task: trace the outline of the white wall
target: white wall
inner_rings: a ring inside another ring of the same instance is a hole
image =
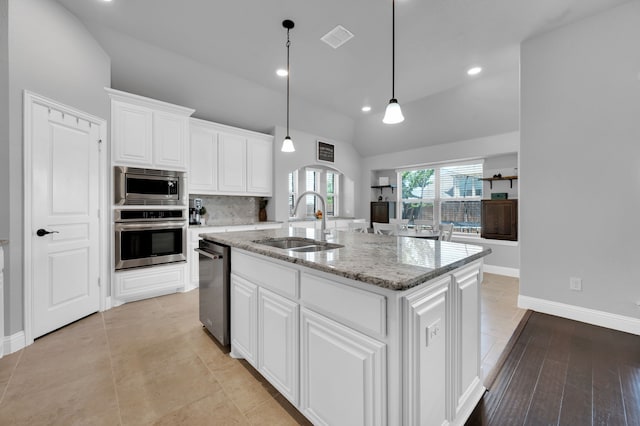
[[[8,200],[9,196],[9,75],[8,52],[8,0],[0,0],[0,200]],[[9,204],[5,202],[0,202],[0,239],[5,239],[9,234]]]
[[[109,117],[109,103],[103,88],[110,85],[110,59],[77,19],[55,1],[45,0],[9,0],[8,26],[9,42],[8,50],[9,60],[9,154],[6,164],[0,163],[0,170],[8,165],[10,186],[9,191],[9,232],[8,261],[5,267],[5,285],[8,290],[8,296],[5,300],[5,311],[8,311],[6,330],[8,335],[23,330],[23,215],[23,143],[22,134],[23,104],[22,99],[24,90],[29,90],[106,119]]]
[[[521,182],[521,295],[639,319],[640,310],[635,303],[640,300],[640,262],[637,242],[640,238],[638,219],[640,208],[640,56],[638,52],[640,37],[640,3],[634,1],[524,42],[521,53]],[[568,289],[571,276],[583,278],[583,292],[573,292]]]
[[[509,159],[513,160],[515,153],[519,152],[520,141],[518,131],[504,134],[437,145],[363,158],[361,181],[365,185],[360,192],[367,194],[372,194],[369,187],[373,173],[378,170],[392,169],[444,162],[459,161],[497,157],[495,166],[507,164]],[[454,241],[482,245],[492,249],[493,253],[486,258],[486,264],[500,268],[493,270],[505,274],[517,276],[520,265],[519,242],[492,242],[488,240],[481,240],[459,239],[454,237]],[[361,207],[363,216],[369,219],[369,197],[363,199]],[[390,196],[389,190],[385,190],[384,196]]]
[[[349,180],[357,183],[361,175],[360,163],[361,158],[350,143],[328,139],[317,135],[290,129],[290,135],[294,143],[296,151],[292,153],[285,153],[281,152],[282,141],[286,134],[286,128],[276,127],[274,131],[274,197],[267,207],[270,220],[288,221],[288,174],[292,171],[304,166],[318,164],[324,166],[329,166],[341,172]],[[362,217],[362,212],[357,208],[361,205],[362,193],[356,185],[352,183],[340,187],[345,199],[352,198],[353,204],[342,203],[340,216],[353,216]],[[335,160],[333,164],[316,161],[316,144],[317,140],[335,145]]]
[[[9,85],[8,50],[8,0],[0,0],[0,200],[8,200],[10,196],[10,178],[9,125]],[[9,219],[10,215],[10,206],[8,202],[0,202],[0,239],[9,239],[10,225]],[[8,296],[9,292],[8,285],[4,285],[4,300],[8,300]],[[9,315],[6,309],[0,309],[5,317]],[[0,323],[4,324],[8,324],[8,319],[4,318],[4,322],[1,318]],[[0,336],[5,336],[5,331],[0,329]]]

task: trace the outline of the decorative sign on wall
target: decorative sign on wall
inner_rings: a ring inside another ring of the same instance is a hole
[[[320,141],[317,141],[317,160],[322,161],[334,163],[335,145]]]

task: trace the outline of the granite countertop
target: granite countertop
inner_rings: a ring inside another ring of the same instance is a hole
[[[262,224],[264,225],[277,224],[281,224],[284,222],[276,221],[255,221],[251,222],[241,223],[217,224],[203,224],[199,225],[189,224],[189,228],[202,228],[221,227],[244,226],[254,225],[258,225]]]
[[[292,236],[320,240],[320,232],[314,229],[293,228],[272,230],[200,234],[204,239],[238,248],[362,282],[393,290],[405,290],[437,277],[491,253],[491,249],[480,246],[425,239],[336,231],[327,236],[327,242],[342,244],[344,248],[310,253],[296,252],[260,244],[253,241]]]
[[[288,222],[304,222],[321,221],[321,219],[318,219],[312,216],[307,216],[309,217],[299,218],[290,218],[289,217]],[[326,218],[326,221],[343,220],[352,220],[356,219],[355,217],[339,216],[331,216]]]

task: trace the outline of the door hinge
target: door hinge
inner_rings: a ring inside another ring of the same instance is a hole
[[[98,280],[98,287],[101,287],[101,279],[99,276],[97,282]]]
[[[102,139],[100,139],[97,141],[98,143],[99,152],[101,152],[101,147],[103,142]]]

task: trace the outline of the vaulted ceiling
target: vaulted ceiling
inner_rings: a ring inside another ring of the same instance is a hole
[[[378,154],[390,149],[389,138],[395,139],[392,149],[402,149],[518,129],[518,103],[519,45],[522,40],[625,2],[619,0],[396,0],[396,96],[406,112],[407,119],[398,130],[383,127],[379,122],[391,94],[391,0],[330,0],[316,1],[284,0],[245,0],[223,1],[199,0],[83,0],[57,0],[81,20],[104,46],[111,58],[114,86],[135,91],[136,84],[143,86],[144,82],[131,80],[135,67],[144,67],[144,59],[133,52],[135,42],[160,49],[212,71],[212,75],[224,74],[284,97],[285,81],[274,72],[286,64],[286,31],[281,24],[283,19],[292,19],[296,26],[291,31],[291,75],[292,109],[296,102],[329,112],[328,117],[339,117],[338,124],[325,124],[343,130],[327,129],[328,136],[347,137],[351,126],[351,138],[362,155]],[[339,24],[353,33],[354,37],[336,50],[319,39]],[[244,125],[260,130],[266,125],[258,117],[253,125],[250,118],[219,117],[234,125]],[[206,102],[194,99],[191,105],[210,120],[225,113],[221,110],[206,112]],[[483,66],[483,73],[470,78],[465,71],[474,65]],[[199,93],[188,81],[179,83],[183,91]],[[283,125],[284,113],[279,111],[278,120],[270,125]],[[364,114],[360,108],[370,104],[372,111]],[[170,76],[165,76],[164,85],[171,85]],[[202,85],[195,77],[192,83]]]

